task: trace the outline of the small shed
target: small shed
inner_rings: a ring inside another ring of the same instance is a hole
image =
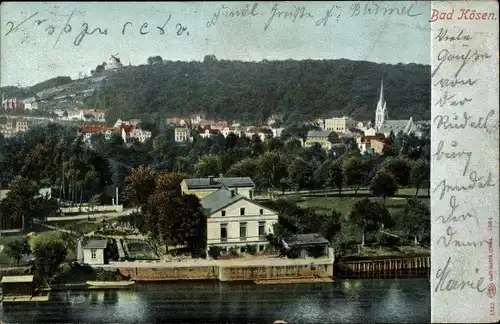
[[[309,256],[316,257],[327,256],[328,254],[329,241],[318,233],[313,233],[309,234],[296,234],[285,240],[283,242],[285,248],[290,250],[294,250],[297,252],[298,256],[304,258]]]
[[[3,296],[34,296],[36,288],[33,275],[26,275],[22,276],[3,276],[1,281],[2,291]]]
[[[106,239],[90,239],[83,247],[83,255],[84,263],[91,265],[100,265],[108,263],[107,248],[108,247]]]

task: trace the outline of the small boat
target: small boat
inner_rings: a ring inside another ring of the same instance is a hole
[[[88,284],[90,289],[111,289],[126,288],[131,286],[135,284],[135,281],[86,281],[86,284]]]
[[[282,320],[277,320],[272,323],[274,324],[288,324],[286,321]]]

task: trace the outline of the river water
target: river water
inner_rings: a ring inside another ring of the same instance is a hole
[[[0,317],[4,323],[182,323],[190,322],[201,323],[272,323],[276,320],[285,320],[290,323],[430,323],[430,287],[429,280],[425,278],[411,279],[388,279],[338,280],[333,283],[281,285],[256,285],[245,283],[196,282],[185,282],[154,284],[141,284],[126,290],[52,292],[50,301],[35,306],[26,304],[4,305],[0,306]]]

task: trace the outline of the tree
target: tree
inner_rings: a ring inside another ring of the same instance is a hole
[[[152,56],[154,57],[149,57],[147,60],[148,65],[161,64],[163,63],[163,58],[162,60],[161,56]]]
[[[382,168],[383,168],[390,173],[395,177],[398,185],[403,187],[408,186],[410,182],[410,178],[412,170],[412,166],[410,162],[407,158],[397,157],[390,157],[386,158],[382,164]]]
[[[370,189],[373,195],[379,197],[383,197],[383,204],[385,207],[385,201],[386,197],[393,196],[397,191],[397,185],[396,180],[394,176],[388,172],[384,170],[379,170],[371,181]]]
[[[131,174],[125,178],[125,185],[126,183],[125,192],[125,197],[132,202],[138,207],[143,205],[147,202],[148,198],[153,192],[155,188],[155,174],[153,170],[149,167],[141,166],[133,169]]]
[[[261,139],[259,135],[257,134],[253,134],[251,138],[251,153],[254,157],[258,156],[262,154],[264,150],[264,147]]]
[[[365,243],[365,233],[372,233],[380,230],[381,226],[386,222],[390,221],[390,215],[386,208],[375,202],[372,202],[369,198],[365,198],[360,200],[354,204],[349,215],[349,220],[355,225],[362,231],[362,247]]]
[[[156,192],[165,192],[170,195],[177,196],[181,196],[181,182],[188,177],[186,174],[172,172],[165,172],[159,174],[156,179]]]
[[[352,156],[345,159],[342,164],[343,174],[345,180],[345,184],[354,187],[355,195],[356,195],[363,181],[365,175],[364,170],[363,164],[361,158],[357,156]]]
[[[164,242],[167,249],[169,245],[179,245],[186,244],[192,254],[194,254],[204,250],[206,234],[206,218],[199,200],[196,196],[192,195],[172,196],[165,192],[155,192],[148,200],[148,202],[143,210],[144,218],[144,226],[143,230],[148,233],[153,237],[157,237]]]
[[[421,242],[424,238],[427,242],[430,237],[430,230],[431,226],[430,217],[431,216],[429,207],[417,199],[412,198],[407,200],[407,202],[403,210],[403,217],[402,228],[405,233],[409,236],[413,236],[415,245],[418,245],[420,240]]]
[[[270,152],[277,151],[282,151],[284,147],[284,143],[282,139],[278,137],[271,137],[264,142],[264,144],[266,151]]]
[[[386,157],[393,157],[398,156],[400,152],[400,148],[398,148],[396,140],[396,138],[393,132],[391,130],[391,132],[387,138],[385,139],[384,144],[382,151],[382,155]]]
[[[327,181],[328,181],[330,187],[338,189],[339,195],[341,195],[344,182],[344,175],[342,167],[342,162],[341,160],[337,160],[332,164],[331,164],[329,172]]]
[[[35,267],[39,275],[46,280],[50,278],[56,274],[59,267],[65,260],[67,255],[67,250],[65,241],[62,238],[60,234],[55,234],[52,232],[43,232],[33,236],[32,235],[30,242],[31,250],[35,259],[34,261]]]
[[[5,251],[4,251],[11,259],[16,261],[16,265],[19,266],[20,261],[22,257],[22,256],[31,254],[31,250],[27,238],[21,238],[23,239],[19,239],[8,242]]]
[[[329,172],[331,168],[331,166],[333,162],[330,160],[325,160],[314,172],[314,186],[317,188],[321,188],[325,190],[329,187],[330,184],[328,180],[329,178]]]
[[[257,159],[253,158],[248,158],[236,163],[231,166],[227,173],[228,176],[239,177],[243,177],[248,176],[256,180],[255,178],[256,172],[259,168]]]
[[[288,176],[292,186],[295,187],[296,192],[298,192],[302,189],[310,189],[314,181],[313,175],[314,175],[313,165],[311,163],[300,157],[296,157],[288,166]]]
[[[275,152],[267,152],[262,155],[256,159],[257,172],[260,176],[265,187],[273,189],[279,186],[280,182],[287,174],[287,170],[286,165],[281,155]]]
[[[422,186],[430,181],[430,165],[428,161],[421,159],[417,160],[413,164],[411,171],[411,183],[416,189],[415,196],[418,196],[419,191]]]
[[[219,161],[219,157],[216,155],[205,155],[200,157],[198,161],[194,167],[196,177],[200,177],[217,176],[221,173]]]
[[[100,205],[101,196],[99,195],[94,195],[88,202],[88,207],[87,209],[92,218],[93,218],[95,211],[96,207]]]
[[[12,181],[9,186],[9,191],[4,199],[0,203],[0,214],[4,217],[9,217],[12,228],[22,228],[24,231],[31,224],[34,217],[37,216],[38,198],[34,198],[39,195],[38,188],[35,183],[23,177],[17,176]]]

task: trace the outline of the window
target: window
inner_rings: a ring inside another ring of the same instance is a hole
[[[261,221],[260,223],[259,221],[258,227],[259,239],[261,239],[265,238],[266,233],[265,232],[265,221]]]
[[[226,216],[226,212],[224,209],[222,212],[221,210],[221,215],[222,217]]]
[[[240,240],[246,240],[247,232],[247,224],[246,222],[244,223],[240,223]]]
[[[253,192],[254,191],[250,190],[249,195],[251,197],[249,197],[252,201],[253,197]]]
[[[227,236],[228,238],[227,231],[227,224],[221,224],[220,227],[220,232],[221,242],[223,243],[227,242]]]
[[[259,210],[260,215],[263,215],[264,214],[264,210],[262,209]]]
[[[91,257],[92,259],[96,259],[97,258],[96,253],[96,249],[91,249]]]
[[[245,215],[245,208],[240,208],[240,214],[241,216]]]

